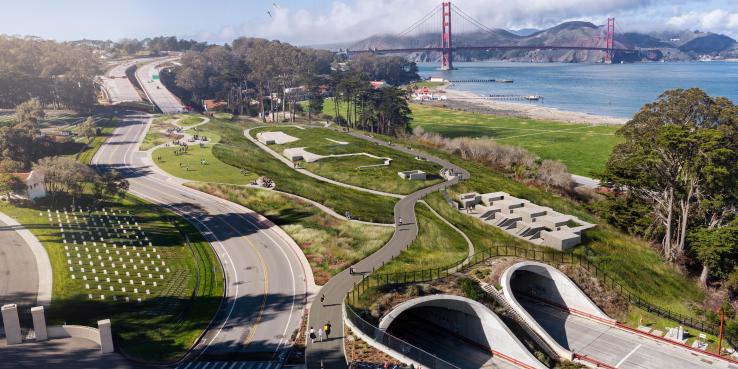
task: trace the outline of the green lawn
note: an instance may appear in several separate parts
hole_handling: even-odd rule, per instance
[[[374,252],[386,243],[395,231],[393,227],[366,225],[334,218],[308,202],[279,193],[265,190],[227,185],[204,184],[198,183],[189,186],[242,205],[263,215],[282,228],[303,250],[312,268],[317,285],[322,285],[331,277]]]
[[[179,126],[184,127],[189,127],[198,124],[202,123],[204,121],[205,117],[198,115],[182,115],[181,114],[180,119],[177,123]]]
[[[174,123],[177,118],[170,116],[161,115],[154,118],[148,131],[144,138],[142,143],[139,148],[142,151],[147,151],[155,147],[172,141],[173,137],[168,137],[166,133],[162,132],[169,128],[173,128],[175,127]]]
[[[296,172],[287,166],[259,148],[243,136],[243,131],[250,123],[217,120],[207,126],[209,130],[214,132],[221,137],[221,143],[216,145],[212,150],[215,157],[227,164],[257,175],[268,177],[274,181],[278,190],[308,198],[324,205],[341,214],[348,210],[357,219],[371,222],[392,223],[395,199],[389,197],[379,196],[326,183]]]
[[[126,353],[141,360],[160,361],[175,359],[185,353],[208,324],[219,305],[223,292],[223,281],[220,266],[210,246],[192,226],[171,213],[132,197],[113,202],[103,202],[101,206],[124,213],[130,212],[149,238],[161,258],[152,259],[163,274],[165,266],[157,263],[164,260],[171,271],[154,287],[151,281],[137,293],[133,292],[133,286],[127,285],[128,291],[124,293],[114,274],[112,264],[107,276],[98,270],[96,275],[89,270],[82,272],[79,265],[67,261],[76,261],[72,244],[70,240],[65,251],[59,227],[50,225],[44,205],[0,204],[0,210],[27,227],[43,244],[49,255],[53,271],[53,309],[49,310],[47,318],[51,324],[67,323],[95,326],[97,320],[108,318],[112,319],[113,331],[118,339],[118,347]],[[122,239],[111,238],[119,244],[115,249],[110,244],[86,245],[76,244],[81,248],[97,248],[106,256],[134,249],[122,250]],[[79,234],[79,228],[69,226],[66,230],[68,240],[72,233]],[[109,286],[114,286],[118,301],[113,301]],[[104,289],[99,291],[94,287],[98,284],[105,285]],[[104,301],[99,298],[99,294],[109,294]],[[91,276],[100,276],[100,282],[93,281]],[[149,272],[139,271],[145,273],[154,273],[152,264]],[[151,295],[144,294],[145,289],[151,290]],[[131,302],[125,302],[122,297],[129,297]],[[83,281],[82,274],[91,279]],[[142,303],[135,302],[137,298],[142,298]],[[135,252],[143,252],[140,247]],[[70,278],[73,273],[77,279]],[[86,289],[86,283],[92,286]]]
[[[416,240],[409,246],[407,250],[378,270],[377,273],[388,273],[409,272],[451,266],[462,262],[468,255],[468,246],[465,240],[461,235],[431,212],[425,204],[418,203],[415,208],[419,231]]]
[[[208,144],[203,147],[195,146],[190,146],[186,154],[174,155],[178,147],[163,147],[156,150],[153,154],[153,158],[158,167],[167,172],[177,177],[200,182],[208,182],[230,184],[247,184],[255,180],[258,176],[251,172],[243,173],[240,169],[224,163],[216,158],[213,154],[212,150],[214,145]],[[204,160],[204,166],[200,161]]]
[[[491,138],[500,143],[521,146],[544,159],[558,160],[566,164],[572,173],[588,176],[601,172],[614,146],[621,142],[621,138],[615,135],[618,126],[602,125],[571,124],[465,112],[423,105],[412,104],[413,118],[412,127],[422,127],[426,131],[440,134],[446,137],[466,137]]]
[[[430,162],[417,160],[412,156],[386,147],[373,144],[365,140],[356,138],[332,129],[320,128],[312,128],[302,129],[286,126],[255,129],[250,132],[254,138],[259,132],[272,131],[281,131],[300,140],[287,144],[270,146],[275,152],[282,153],[286,148],[305,147],[307,151],[320,155],[339,155],[344,154],[367,153],[382,158],[388,158],[392,159],[391,165],[366,168],[358,168],[363,166],[383,164],[385,160],[362,156],[355,156],[323,159],[312,163],[301,163],[304,168],[319,175],[344,183],[379,191],[402,194],[408,194],[440,182],[441,178],[438,174],[441,169],[440,165]],[[412,181],[404,180],[397,175],[399,171],[420,170],[424,171],[429,175],[427,181]],[[346,146],[333,141],[346,142]]]

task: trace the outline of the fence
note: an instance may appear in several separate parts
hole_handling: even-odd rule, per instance
[[[719,335],[719,326],[711,322],[693,318],[658,306],[642,298],[636,293],[624,286],[583,255],[577,255],[555,251],[528,249],[516,246],[497,246],[480,251],[472,256],[468,264],[464,265],[460,270],[463,271],[495,257],[518,257],[541,262],[579,265],[591,273],[608,287],[622,295],[632,305],[667,319],[715,336]],[[370,288],[383,288],[400,285],[429,282],[441,278],[448,277],[459,264],[455,264],[445,267],[408,272],[403,272],[384,274],[373,274],[367,275],[349,292],[347,299],[356,305],[358,298]],[[734,336],[723,338],[733,347]]]
[[[353,323],[354,327],[369,337],[414,361],[417,362],[430,369],[459,369],[458,367],[428,352],[389,334],[361,318],[348,304],[344,304],[347,319]]]

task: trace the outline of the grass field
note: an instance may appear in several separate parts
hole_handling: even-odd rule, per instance
[[[461,262],[468,256],[468,247],[466,241],[461,235],[431,212],[426,205],[419,203],[415,208],[419,229],[417,239],[401,254],[376,272],[379,273],[388,273],[409,272],[434,268],[445,267]]]
[[[169,116],[162,116],[154,117],[149,129],[142,142],[139,148],[142,151],[146,151],[154,147],[170,142],[173,138],[169,137],[163,131],[169,128],[175,127],[173,123],[175,122],[177,118]]]
[[[189,127],[198,124],[202,123],[204,121],[204,117],[203,117],[199,115],[182,115],[180,120],[176,123],[180,126],[183,127]]]
[[[566,164],[572,173],[588,176],[601,172],[614,146],[621,142],[621,137],[614,135],[619,126],[601,125],[571,124],[464,112],[423,105],[412,104],[412,127],[423,127],[424,131],[437,133],[447,137],[464,137],[491,138],[500,143],[523,147],[544,159],[558,160]]]
[[[189,147],[187,153],[175,155],[177,147],[163,147],[156,150],[153,154],[154,161],[161,169],[177,177],[200,182],[207,182],[229,184],[247,184],[258,178],[256,174],[251,172],[243,173],[240,169],[224,163],[216,158],[213,154],[212,149],[214,145],[210,144],[203,147],[194,145]],[[200,164],[203,159],[205,164]]]
[[[243,131],[251,123],[223,121],[218,120],[206,126],[221,137],[221,143],[216,145],[212,150],[215,157],[227,164],[257,175],[268,177],[274,181],[278,190],[311,199],[328,207],[341,214],[348,210],[356,219],[373,222],[393,223],[393,210],[396,200],[392,198],[374,195],[322,182],[294,171],[281,162],[259,148],[243,136]]]
[[[344,154],[367,153],[382,158],[389,158],[393,160],[390,166],[381,166],[366,168],[358,168],[362,166],[383,164],[385,160],[362,156],[355,156],[336,158],[327,158],[311,163],[301,163],[302,167],[316,174],[345,183],[357,186],[391,193],[408,194],[442,181],[438,173],[442,168],[437,164],[425,161],[420,161],[407,154],[368,142],[331,129],[317,128],[299,129],[295,127],[284,126],[257,129],[250,132],[254,138],[259,132],[272,131],[281,131],[300,140],[282,145],[271,145],[270,148],[279,153],[288,148],[305,147],[309,152],[320,155],[339,155]],[[428,181],[412,181],[404,180],[397,175],[398,171],[423,170],[428,174]],[[333,141],[346,142],[346,146]]]
[[[695,283],[666,264],[647,242],[624,234],[595,217],[583,206],[554,194],[522,184],[499,173],[476,163],[464,160],[455,155],[424,147],[413,145],[438,157],[443,158],[468,170],[471,174],[471,179],[453,187],[450,192],[454,193],[503,191],[517,197],[526,199],[541,206],[548,206],[560,212],[577,216],[584,220],[599,225],[584,234],[584,246],[574,249],[574,253],[583,254],[607,272],[615,279],[652,303],[683,314],[695,315],[689,305],[701,303],[704,296]],[[516,239],[493,227],[484,224],[477,220],[459,213],[446,203],[439,194],[431,194],[426,201],[440,214],[470,237],[477,251],[493,245],[516,244],[520,246],[533,248],[533,245]],[[401,143],[411,145],[410,140]]]
[[[312,268],[317,285],[322,285],[331,277],[374,252],[386,243],[394,232],[394,227],[374,226],[336,219],[309,203],[280,193],[265,190],[227,185],[201,184],[188,184],[197,189],[242,205],[263,215],[282,228],[298,244],[305,254]]]
[[[222,275],[219,264],[209,245],[192,226],[171,213],[132,197],[127,197],[119,201],[100,204],[105,208],[123,213],[130,212],[146,234],[171,271],[158,287],[153,286],[151,281],[136,294],[130,285],[127,292],[121,290],[121,285],[113,279],[110,283],[101,279],[112,277],[114,269],[110,266],[110,275],[97,272],[105,289],[101,291],[92,288],[99,282],[82,281],[80,267],[71,263],[75,255],[64,255],[72,250],[72,244],[63,244],[59,226],[49,224],[45,206],[0,204],[0,210],[27,227],[43,244],[49,255],[54,273],[53,280],[53,309],[49,310],[47,318],[51,324],[58,324],[63,322],[95,326],[97,320],[108,318],[112,320],[114,334],[118,337],[120,349],[131,356],[144,360],[158,361],[174,359],[183,354],[206,327],[219,305],[223,291]],[[121,251],[108,245],[93,246],[110,251]],[[98,298],[101,292],[111,294],[104,300]],[[67,229],[68,235],[86,228]],[[153,295],[144,295],[144,288],[153,290]],[[106,292],[109,285],[115,287],[115,293]],[[120,296],[117,302],[112,300],[112,294]],[[131,297],[130,303],[122,300],[124,296]],[[137,298],[142,298],[143,302],[135,302]],[[72,271],[67,268],[73,266],[77,269]],[[192,299],[193,289],[197,296]],[[92,285],[89,290],[84,284]],[[76,273],[76,280],[70,277]],[[91,300],[88,294],[95,294]]]

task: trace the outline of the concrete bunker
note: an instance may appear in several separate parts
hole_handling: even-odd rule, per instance
[[[543,338],[561,357],[569,359],[573,357],[566,331],[566,311],[600,321],[606,324],[613,324],[617,322],[608,316],[565,274],[552,266],[537,262],[520,262],[509,267],[501,277],[501,283],[503,294],[508,303],[512,306],[537,334]],[[564,317],[556,317],[545,309],[560,312]]]
[[[496,357],[502,360],[521,363],[531,368],[546,368],[518,339],[495,313],[481,303],[464,297],[449,295],[431,295],[407,301],[397,306],[380,321],[379,328],[460,367],[468,368],[485,366],[490,359]]]

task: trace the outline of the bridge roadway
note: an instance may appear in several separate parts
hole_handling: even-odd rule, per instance
[[[178,114],[184,112],[184,106],[179,99],[164,86],[160,79],[153,79],[154,74],[158,74],[160,65],[177,60],[179,56],[160,58],[155,60],[140,67],[135,74],[139,84],[152,104],[156,105],[164,114]]]
[[[107,92],[110,103],[115,105],[126,102],[139,102],[143,101],[140,95],[126,75],[126,70],[141,61],[143,59],[134,59],[121,62],[115,65],[102,76],[101,79],[103,87]]]
[[[395,223],[399,218],[403,218],[403,225],[397,227],[393,236],[381,249],[356,264],[355,269],[356,274],[350,275],[348,269],[341,272],[328,281],[319,293],[325,296],[325,303],[321,304],[320,299],[315,299],[311,305],[309,319],[309,326],[322,327],[326,322],[330,322],[333,328],[333,333],[330,339],[321,342],[307,343],[306,354],[306,361],[308,369],[343,369],[347,368],[343,347],[344,328],[342,308],[342,304],[346,295],[361,278],[360,273],[369,273],[400,254],[413,242],[418,233],[418,227],[414,209],[417,202],[428,194],[458,183],[459,178],[454,178],[448,181],[423,189],[406,196],[399,200],[394,209]],[[465,178],[469,178],[469,174],[466,170],[439,158],[425,156],[428,160],[459,173]],[[372,142],[389,147],[388,143],[360,134],[352,135]],[[400,146],[391,146],[391,148],[415,156],[418,152]]]
[[[670,368],[689,369],[705,368],[732,369],[738,368],[738,365],[706,355],[702,355],[683,347],[598,322],[572,314],[555,307],[523,298],[521,302],[525,308],[531,315],[559,344],[575,353],[585,355],[611,367],[627,369],[641,369],[645,368],[654,369]]]
[[[130,193],[174,211],[187,219],[208,238],[224,269],[226,289],[225,297],[212,323],[187,359],[209,359],[246,360],[257,355],[263,361],[265,355],[277,358],[283,355],[290,345],[289,339],[299,325],[307,299],[308,289],[313,286],[312,272],[298,247],[283,231],[261,216],[243,207],[183,186],[184,181],[170,176],[160,171],[150,161],[150,155],[136,151],[152,117],[139,113],[126,112],[121,118],[121,125],[93,159],[93,164],[102,170],[116,169],[130,181]]]

